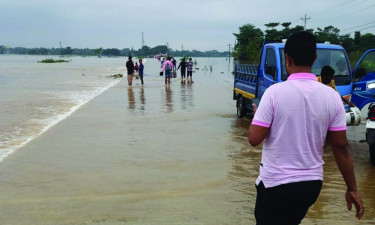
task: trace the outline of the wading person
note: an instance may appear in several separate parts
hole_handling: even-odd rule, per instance
[[[135,73],[138,73],[139,67],[139,66],[137,62],[135,62],[135,66],[134,67]]]
[[[144,85],[143,78],[144,64],[143,66],[142,59],[139,59],[139,76],[141,80],[141,84]]]
[[[189,61],[187,63],[187,81],[190,82],[188,81],[192,82],[193,65],[192,59],[193,58],[189,58]],[[190,76],[190,80],[189,78]]]
[[[335,84],[334,77],[335,71],[332,67],[328,66],[324,66],[321,71],[321,76],[318,76],[318,81],[328,86],[333,88],[337,93],[338,91]],[[341,97],[342,101],[349,105],[351,107],[355,107],[355,104],[351,102],[342,96]]]
[[[132,60],[132,56],[129,56],[128,58],[128,62],[127,60],[126,65],[128,77],[127,76],[128,81],[128,85],[131,86],[132,86],[133,77],[134,73],[134,64]]]
[[[173,71],[176,71],[176,66],[177,62],[175,58],[172,57],[173,69]]]
[[[263,224],[272,225],[281,224],[290,225],[299,224],[305,216],[310,206],[317,200],[322,186],[323,174],[323,145],[328,131],[330,138],[330,143],[336,162],[345,181],[347,188],[345,196],[348,210],[355,206],[357,219],[361,219],[364,212],[364,207],[358,192],[354,172],[352,160],[346,135],[346,117],[343,105],[339,94],[331,88],[318,82],[316,76],[311,73],[311,68],[316,58],[316,39],[311,33],[303,31],[295,33],[289,37],[285,45],[285,65],[289,76],[287,81],[270,86],[263,95],[258,110],[253,103],[255,114],[248,135],[249,143],[253,146],[258,146],[264,139],[260,169],[260,174],[256,181],[257,194],[254,213],[258,225]]]
[[[186,63],[185,58],[183,58],[178,67],[177,70],[181,68],[181,82],[184,82],[185,81],[186,71],[187,64]]]
[[[168,85],[170,84],[170,79],[172,75],[172,72],[173,64],[170,60],[170,57],[167,57],[167,59],[164,63],[162,67],[162,71],[164,71],[165,75],[165,84]]]

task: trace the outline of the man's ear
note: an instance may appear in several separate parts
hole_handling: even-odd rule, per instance
[[[293,61],[291,57],[286,54],[285,55],[285,65],[286,67],[290,67],[292,65]]]
[[[315,56],[313,64],[314,64],[317,58],[317,54],[315,54]]]

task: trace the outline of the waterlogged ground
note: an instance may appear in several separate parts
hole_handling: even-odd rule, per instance
[[[231,66],[225,58],[215,59],[197,59],[199,69],[194,74],[194,83],[181,83],[179,78],[173,79],[170,88],[165,86],[159,74],[160,64],[155,60],[149,59],[145,64],[145,86],[141,87],[139,80],[135,80],[135,87],[129,88],[125,79],[83,106],[68,117],[0,162],[0,224],[8,225],[33,224],[115,224],[171,224],[175,225],[194,224],[255,224],[253,213],[256,193],[254,185],[261,156],[261,146],[252,149],[247,142],[247,130],[251,122],[250,118],[237,119],[235,113],[235,103],[232,99],[232,84]],[[364,220],[358,223],[353,212],[348,212],[344,198],[345,186],[334,160],[330,147],[325,148],[325,172],[323,189],[318,201],[310,210],[302,224],[375,224],[375,168],[370,166],[367,145],[363,143],[365,127],[349,127],[348,132],[359,187],[366,209]]]

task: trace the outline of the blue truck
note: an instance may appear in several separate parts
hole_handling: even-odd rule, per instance
[[[367,51],[357,64],[354,71],[351,70],[350,64],[346,53],[343,47],[338,45],[334,45],[329,43],[319,43],[317,46],[317,58],[312,67],[312,74],[320,75],[322,67],[327,65],[332,67],[335,71],[334,79],[336,84],[336,87],[340,95],[351,101],[360,109],[374,101],[375,93],[375,49]],[[233,65],[235,74],[234,79],[233,99],[236,100],[237,116],[240,118],[252,113],[252,102],[258,103],[267,88],[274,84],[287,80],[288,75],[285,68],[284,43],[265,43],[262,48],[260,56],[260,65],[238,64]],[[347,123],[349,124],[355,120],[360,122],[360,113],[358,112],[347,115]],[[350,111],[349,107],[345,106],[348,111]]]

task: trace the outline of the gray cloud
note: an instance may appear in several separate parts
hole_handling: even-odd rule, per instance
[[[351,1],[337,0],[328,1],[318,0],[313,1],[301,0],[267,0],[263,1],[245,0],[200,0],[180,1],[162,0],[156,1],[146,0],[142,1],[98,0],[56,0],[52,1],[40,0],[1,0],[0,15],[0,24],[1,30],[0,45],[32,47],[58,47],[60,40],[66,46],[82,48],[87,47],[92,48],[101,47],[108,48],[112,47],[117,48],[133,47],[137,49],[141,46],[141,33],[144,32],[146,45],[151,46],[168,43],[171,48],[180,49],[183,43],[185,49],[211,50],[210,49],[226,50],[229,43],[233,43],[235,39],[232,33],[237,32],[238,27],[246,23],[251,23],[264,30],[264,23],[277,21],[282,22],[292,22],[292,26],[304,24],[300,19],[306,12],[311,18],[307,24],[308,29],[333,25],[342,30],[375,21],[372,17],[375,4],[373,0],[355,0]],[[375,27],[361,31],[375,33]],[[348,30],[344,33],[355,30]]]

